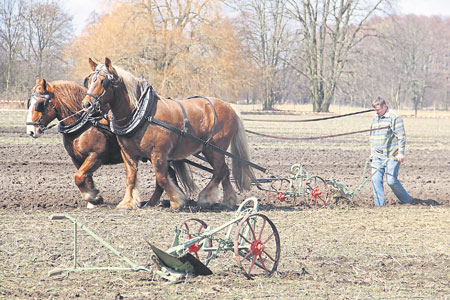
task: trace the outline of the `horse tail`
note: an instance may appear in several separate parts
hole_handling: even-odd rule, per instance
[[[178,161],[173,161],[172,164],[176,174],[178,180],[181,184],[185,192],[191,195],[197,190],[197,187],[193,180],[191,171],[190,170],[187,166],[187,165],[184,161],[176,160]]]
[[[244,163],[240,160],[233,158],[232,161],[232,174],[235,180],[237,188],[241,191],[250,189],[251,183],[255,178],[253,171],[249,165]],[[247,138],[245,133],[245,129],[242,120],[238,116],[238,130],[233,139],[231,145],[231,152],[232,154],[240,157],[245,160],[250,161],[249,155]]]

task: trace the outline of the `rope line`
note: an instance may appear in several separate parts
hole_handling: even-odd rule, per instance
[[[85,110],[83,109],[80,110],[76,112],[71,115],[69,115],[69,116],[58,121],[58,123],[61,123],[70,118],[74,116],[79,114]]]
[[[339,118],[353,115],[365,113],[374,111],[372,110],[374,109],[371,109],[367,110],[350,113],[334,116],[320,118],[301,120],[284,120],[264,119],[242,119],[245,121],[251,121],[270,122],[309,122],[326,120]]]
[[[332,135],[313,137],[284,137],[265,134],[260,133],[249,130],[244,130],[248,133],[256,135],[275,139],[288,140],[302,141],[309,140],[315,140],[329,138],[343,136],[361,133],[374,131],[389,128],[389,126],[385,126],[379,128],[362,130],[344,133]]]

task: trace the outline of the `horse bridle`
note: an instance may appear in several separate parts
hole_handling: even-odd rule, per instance
[[[100,100],[105,94],[107,90],[111,86],[111,82],[113,82],[114,76],[114,74],[104,69],[99,69],[90,73],[84,80],[84,87],[88,89],[89,91],[89,78],[93,75],[92,81],[95,82],[100,72],[104,72],[105,73],[105,77],[102,81],[103,92],[99,95],[95,95],[87,92],[86,95],[91,97],[94,99],[94,103],[90,102],[88,103],[92,106],[87,108],[94,113],[97,112],[101,112],[101,107]]]
[[[47,106],[49,104],[55,112],[56,115],[59,119],[59,114],[54,103],[50,99],[54,98],[54,94],[50,92],[44,93],[46,94],[32,93],[32,94],[28,101],[27,108],[31,107],[30,106],[30,103],[33,98],[37,101],[36,105],[35,110],[36,111],[41,113],[41,115],[37,121],[35,122],[26,122],[26,125],[38,126],[41,132],[43,132],[55,126],[55,124],[48,127],[45,125],[41,123],[43,117],[43,113],[44,113]],[[44,98],[44,101],[39,101],[38,98]]]

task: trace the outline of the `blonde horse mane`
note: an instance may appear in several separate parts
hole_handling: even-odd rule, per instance
[[[55,100],[57,100],[60,105],[61,115],[70,115],[80,110],[81,108],[81,103],[86,94],[86,90],[82,86],[75,82],[71,81],[57,80],[58,81],[49,82],[54,91]]]
[[[139,86],[141,81],[132,74],[129,72],[118,66],[115,65],[113,66],[116,71],[118,75],[122,80],[125,85],[127,91],[129,96],[131,105],[135,108],[138,104],[139,99],[140,95],[140,86]],[[101,69],[105,69],[105,68],[104,64],[99,64],[96,69],[100,70]]]

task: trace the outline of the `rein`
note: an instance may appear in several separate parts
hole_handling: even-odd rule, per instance
[[[311,140],[315,140],[329,138],[343,136],[361,133],[366,132],[370,132],[378,130],[385,129],[389,128],[389,126],[386,126],[378,128],[362,130],[344,133],[332,135],[313,137],[284,137],[265,134],[260,133],[248,130],[244,130],[248,133],[256,135],[275,139],[288,140],[302,141]]]
[[[38,126],[40,131],[43,132],[48,130],[58,125],[58,132],[65,134],[71,134],[76,132],[83,127],[86,123],[90,122],[94,126],[106,130],[110,132],[109,126],[102,124],[99,121],[103,119],[109,120],[102,115],[94,116],[83,112],[85,111],[82,109],[64,118],[61,117],[53,102],[50,100],[54,97],[54,93],[45,94],[41,94],[33,93],[32,97],[36,98],[38,97],[46,99],[42,102],[37,102],[43,104],[39,106],[41,107],[36,107],[36,111],[41,112],[42,115],[45,110],[45,106],[49,103],[52,107],[55,112],[58,119],[61,118],[57,123],[49,126],[45,126],[40,122],[43,116],[41,115],[39,119],[35,122],[26,122],[26,125]],[[83,115],[74,122],[68,125],[67,126],[63,124],[64,121],[73,117],[81,113],[85,113]]]
[[[340,118],[348,116],[360,114],[369,112],[373,112],[373,109],[368,109],[370,110],[365,110],[356,112],[339,115],[326,117],[320,118],[309,119],[301,120],[284,120],[264,119],[242,119],[245,121],[251,121],[270,122],[310,122],[326,120]]]

